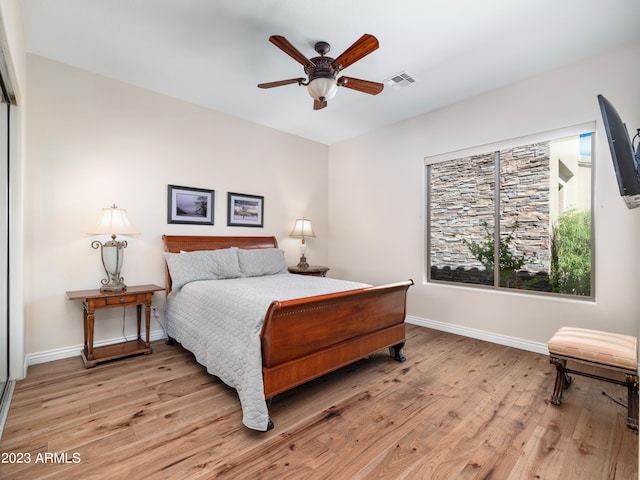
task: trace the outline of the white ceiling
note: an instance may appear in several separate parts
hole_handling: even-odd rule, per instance
[[[412,0],[396,1],[362,0],[22,0],[27,50],[33,53],[326,144],[346,139],[576,61],[640,40],[640,0]],[[294,84],[266,90],[255,87],[259,83],[305,76],[301,65],[267,41],[271,34],[283,35],[307,57],[317,56],[312,46],[321,39],[333,46],[329,56],[337,56],[365,33],[376,35],[381,48],[344,70],[348,76],[381,82],[402,71],[410,73],[417,82],[405,88],[388,87],[376,97],[342,88],[325,109],[316,112],[305,88]]]

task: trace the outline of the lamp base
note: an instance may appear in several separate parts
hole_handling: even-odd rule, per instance
[[[117,284],[106,284],[101,286],[100,291],[103,292],[118,292],[126,290],[126,285],[123,283],[119,283]]]
[[[309,265],[304,254],[300,257],[300,260],[298,264],[297,265],[298,268],[305,269],[309,268]]]
[[[100,248],[101,252],[101,257],[106,276],[102,281],[101,292],[120,292],[127,289],[120,274],[123,260],[124,250],[127,245],[127,241],[115,241],[116,235],[114,234],[111,241],[106,242],[103,244],[98,241],[93,241],[91,245],[94,249]]]

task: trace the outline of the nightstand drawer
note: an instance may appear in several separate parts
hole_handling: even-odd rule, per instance
[[[107,297],[106,300],[106,304],[109,305],[118,305],[125,304],[134,303],[138,301],[138,296],[136,295],[126,295],[128,296],[111,297]]]
[[[91,298],[87,299],[87,303],[93,308],[99,308],[112,307],[122,305],[126,305],[135,304],[137,300],[138,296],[136,295],[128,295],[126,296],[105,297],[97,298]]]
[[[146,294],[134,293],[126,294],[115,295],[111,294],[107,296],[93,298],[89,298],[85,301],[93,308],[105,308],[121,306],[142,304],[146,302]]]

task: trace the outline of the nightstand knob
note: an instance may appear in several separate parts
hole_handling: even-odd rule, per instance
[[[125,299],[123,298],[121,298],[120,301],[121,304],[125,303]]]

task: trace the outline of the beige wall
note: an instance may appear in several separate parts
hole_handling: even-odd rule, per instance
[[[409,295],[409,314],[418,319],[440,322],[469,331],[480,331],[544,345],[560,324],[602,329],[637,335],[640,316],[639,288],[640,264],[640,210],[628,210],[619,196],[611,160],[601,121],[596,95],[601,92],[614,104],[630,128],[640,127],[640,44],[536,77],[366,135],[330,146],[329,159],[329,262],[335,274],[361,281],[376,283],[412,278],[417,281]],[[596,302],[588,302],[424,283],[424,157],[575,125],[595,120],[597,124],[594,174],[595,180]]]
[[[298,262],[300,241],[287,237],[297,216],[311,218],[317,238],[309,240],[307,255],[312,262],[327,263],[327,163],[329,147],[74,68],[41,57],[28,55],[28,106],[25,223],[25,286],[27,355],[82,345],[83,337],[81,304],[67,300],[64,291],[99,287],[103,273],[98,252],[89,246],[93,237],[87,234],[102,208],[115,204],[126,209],[140,234],[127,238],[123,275],[127,284],[165,284],[161,234],[228,235],[276,235],[290,265]],[[167,184],[215,189],[215,226],[167,225]],[[261,195],[265,197],[264,228],[226,227],[227,192]],[[122,312],[118,309],[97,312],[96,341],[121,338]],[[132,335],[135,309],[127,310],[126,334]],[[164,311],[164,293],[156,295],[155,303]],[[161,328],[154,322],[152,332]]]

